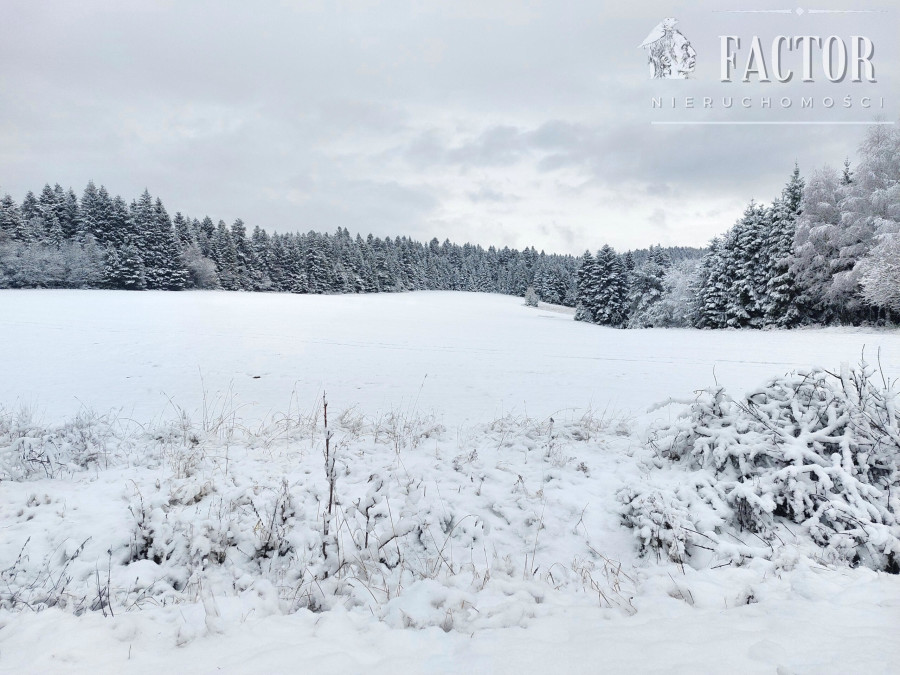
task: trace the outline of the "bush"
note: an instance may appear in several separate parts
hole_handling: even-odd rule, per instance
[[[757,555],[762,551],[773,553],[784,540],[778,535],[791,523],[799,525],[802,534],[829,560],[898,573],[900,561],[900,439],[895,403],[896,394],[878,372],[864,363],[859,368],[835,374],[819,369],[772,379],[762,388],[741,399],[733,399],[721,388],[704,390],[676,421],[654,429],[647,443],[658,463],[693,473],[690,489],[673,495],[658,487],[622,490],[623,521],[635,530],[643,548],[663,551],[677,563],[692,554],[692,545],[713,549],[722,555],[721,536],[729,531],[751,533],[766,546],[762,549],[740,549],[738,558]],[[710,518],[701,523],[705,507]],[[734,559],[734,546],[728,555]]]
[[[525,298],[525,305],[531,307],[537,307],[539,303],[539,299],[533,287],[529,286],[526,291]]]

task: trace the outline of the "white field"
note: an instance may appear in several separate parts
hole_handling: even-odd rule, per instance
[[[791,369],[820,365],[833,369],[880,351],[886,377],[900,377],[900,336],[897,332],[829,329],[787,332],[619,331],[579,324],[562,308],[527,309],[518,298],[477,294],[443,293],[328,297],[248,294],[4,291],[0,293],[0,445],[0,673],[93,672],[540,673],[893,673],[900,663],[900,577],[829,565],[802,543],[788,543],[780,557],[718,568],[714,561],[692,568],[638,556],[634,535],[621,525],[616,491],[649,478],[640,439],[649,421],[670,412],[644,413],[651,404],[720,382],[738,394]],[[339,548],[350,564],[322,580],[323,429],[320,418],[309,419],[326,387],[338,467]],[[8,481],[2,473],[23,468],[21,437],[47,441],[64,461]],[[366,558],[372,549],[352,548],[362,535],[359,503],[375,494],[371,537],[391,566]],[[292,552],[283,558],[252,555],[274,530]],[[321,593],[326,611],[295,610],[297,595]],[[115,414],[68,427],[54,426],[85,409]],[[76,466],[76,444],[101,450],[87,468]],[[61,596],[68,608],[27,609],[46,595]],[[106,592],[115,617],[89,606]],[[141,537],[149,538],[149,553],[135,555]],[[381,476],[385,488],[374,494],[372,474]],[[210,563],[209,551],[223,551],[220,563]],[[191,417],[172,424],[180,407]],[[38,423],[15,411],[28,408]]]
[[[24,405],[47,422],[69,417],[85,407],[101,413],[113,410],[143,422],[173,415],[172,402],[199,419],[206,390],[207,410],[234,409],[245,422],[256,422],[272,414],[311,408],[325,388],[334,408],[356,407],[367,415],[412,410],[436,414],[446,426],[487,422],[511,413],[537,419],[592,410],[635,414],[668,397],[681,398],[717,382],[737,394],[793,369],[817,365],[836,370],[844,360],[855,364],[863,353],[873,362],[880,347],[886,374],[900,377],[900,332],[841,329],[760,332],[675,330],[621,331],[577,323],[566,308],[525,308],[520,299],[500,295],[436,292],[358,296],[307,296],[282,294],[47,291],[0,292],[0,404],[12,409]]]

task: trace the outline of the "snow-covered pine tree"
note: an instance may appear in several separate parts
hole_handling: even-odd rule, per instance
[[[64,211],[63,229],[68,238],[81,237],[85,234],[82,220],[79,201],[74,191],[70,188],[65,194],[63,203]]]
[[[627,283],[624,267],[621,260],[612,247],[605,245],[598,251],[595,263],[597,274],[596,291],[594,296],[595,320],[598,324],[616,327],[622,327],[627,319]]]
[[[241,290],[240,279],[237,268],[237,251],[229,228],[223,220],[219,220],[211,246],[211,257],[216,264],[218,276],[223,289],[232,291]]]
[[[315,294],[322,294],[331,292],[334,281],[332,276],[333,264],[328,255],[329,248],[327,238],[311,231],[306,237],[307,243],[305,262],[307,282],[307,292]]]
[[[102,246],[109,244],[121,245],[122,232],[117,232],[113,217],[113,202],[104,186],[97,188],[93,181],[89,181],[83,193],[80,204],[80,215],[81,221],[79,229],[82,235],[92,235],[97,243]]]
[[[53,189],[49,184],[45,184],[38,201],[40,209],[40,216],[48,226],[55,217],[61,230],[62,227],[62,220],[64,216],[64,193],[61,187],[57,183]]]
[[[255,226],[250,238],[250,248],[252,259],[252,271],[251,284],[254,290],[263,291],[272,290],[273,284],[269,272],[269,266],[271,262],[270,249],[270,245],[271,241],[269,235],[259,225]]]
[[[188,275],[181,263],[180,254],[171,221],[160,199],[154,200],[146,189],[137,201],[131,204],[131,230],[125,238],[126,246],[132,246],[141,258],[143,265],[142,272],[145,286],[149,289],[172,290],[179,290],[185,287]],[[137,287],[140,283],[133,281],[132,286]],[[128,257],[122,254],[123,264]],[[138,275],[136,270],[132,276]]]
[[[849,157],[844,160],[841,178],[841,184],[847,186],[851,185],[853,181],[853,173],[850,162]]]
[[[576,306],[575,321],[595,322],[595,299],[597,291],[596,284],[597,275],[596,262],[590,251],[586,250],[581,257],[579,266],[576,273]]]
[[[119,250],[109,245],[106,250],[102,279],[104,285],[110,288],[129,290],[144,290],[146,286],[145,270],[143,261],[135,245],[130,244]]]
[[[43,227],[39,239],[39,243],[45,246],[55,249],[59,249],[65,238],[62,226],[56,215],[51,212],[49,214],[49,220],[43,219]]]
[[[766,324],[782,327],[792,327],[798,324],[801,318],[798,303],[798,289],[790,267],[793,256],[793,248],[796,231],[796,219],[800,215],[804,182],[800,175],[799,167],[795,165],[791,178],[779,197],[771,206],[771,229],[767,244],[768,252],[767,282],[764,309],[764,319]]]
[[[285,290],[294,293],[308,293],[308,286],[306,270],[304,263],[306,252],[303,239],[300,236],[292,234],[285,237],[284,241],[285,245],[284,250],[285,258],[283,263],[286,274],[287,287]]]
[[[28,191],[23,201],[21,208],[22,219],[26,222],[28,222],[35,218],[41,217],[42,213],[40,204],[32,191]]]
[[[213,249],[214,241],[217,231],[216,226],[209,216],[205,216],[202,221],[199,221],[195,229],[196,233],[197,241],[203,255],[206,257],[214,260]]]
[[[0,245],[5,241],[18,240],[21,235],[21,214],[18,206],[13,198],[7,193],[0,201]]]
[[[610,308],[609,325],[621,328],[626,326],[629,316],[628,298],[629,290],[629,277],[626,271],[624,263],[621,257],[616,255],[612,262],[610,285],[610,302],[608,306]]]
[[[728,262],[726,258],[726,243],[724,239],[717,237],[711,241],[708,251],[701,260],[698,275],[697,296],[698,300],[697,327],[702,328],[722,328],[726,327],[729,292],[731,286],[730,273],[727,268]]]
[[[182,290],[187,286],[188,274],[181,261],[180,255],[181,251],[173,224],[160,199],[156,198],[153,209],[154,218],[153,237],[153,247],[157,260],[155,274],[156,288],[167,290]]]
[[[140,238],[134,228],[134,224],[130,218],[129,209],[125,202],[119,195],[111,199],[110,203],[109,220],[108,224],[109,228],[109,242],[118,247],[123,248],[131,243],[140,241]],[[104,187],[102,185],[99,191],[101,200],[109,196]]]
[[[175,231],[176,240],[179,250],[183,250],[197,242],[189,219],[184,217],[180,211],[175,214],[172,220],[172,225]]]
[[[82,195],[80,206],[81,212],[81,228],[83,233],[92,235],[98,242],[100,235],[100,228],[98,224],[99,209],[98,205],[99,201],[99,193],[93,181],[89,181]]]
[[[726,237],[726,241],[734,242],[730,250],[734,264],[732,286],[729,293],[728,326],[738,328],[745,327],[760,328],[763,324],[767,274],[766,239],[770,229],[769,214],[763,205],[751,202],[745,211],[742,218],[735,226],[731,237]]]
[[[234,272],[236,285],[242,290],[255,290],[258,283],[259,276],[255,268],[256,264],[251,246],[246,234],[246,227],[242,219],[237,218],[231,226],[231,239],[234,245],[235,255]]]

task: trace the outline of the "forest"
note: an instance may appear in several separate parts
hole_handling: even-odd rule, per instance
[[[420,290],[464,290],[522,295],[533,284],[546,302],[573,305],[575,293],[574,280],[577,261],[571,256],[548,255],[531,248],[522,251],[453,244],[432,239],[427,245],[405,238],[352,237],[345,227],[333,233],[269,233],[257,226],[250,233],[240,218],[229,226],[222,220],[188,218],[177,212],[171,219],[162,201],[146,191],[130,204],[90,182],[79,200],[73,190],[46,185],[37,197],[30,191],[19,205],[7,194],[0,203],[0,287],[27,288],[102,288],[136,290],[220,289],[234,291],[275,291],[299,293],[360,293]]]
[[[825,166],[804,179],[796,165],[780,195],[769,205],[751,201],[740,218],[726,233],[713,239],[701,258],[676,261],[663,249],[653,249],[640,265],[630,253],[619,255],[607,245],[593,255],[588,251],[582,256],[577,275],[576,319],[613,327],[788,328],[802,325],[885,324],[896,322],[900,308],[900,132],[888,125],[872,126],[859,150],[859,163],[854,169],[846,159],[841,172]]]
[[[28,192],[20,204],[7,194],[0,201],[0,288],[100,288],[138,290],[211,289],[325,294],[445,290],[488,292],[525,296],[530,287],[538,300],[577,308],[574,319],[613,327],[788,328],[802,325],[883,324],[895,321],[900,307],[900,133],[889,125],[873,126],[861,146],[855,168],[846,159],[841,172],[825,166],[804,179],[796,165],[780,195],[770,205],[751,201],[737,223],[703,249],[659,246],[620,254],[608,245],[578,257],[539,252],[533,247],[520,250],[439,241],[419,242],[406,237],[352,236],[345,227],[332,233],[271,233],[257,226],[250,231],[240,218],[231,223],[168,213],[161,200],[147,191],[129,203],[90,181],[79,198],[73,190],[46,184],[38,195]]]

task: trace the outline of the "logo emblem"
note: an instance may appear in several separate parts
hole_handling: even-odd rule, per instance
[[[675,28],[678,21],[674,18],[666,18],[654,28],[640,46],[647,52],[651,79],[687,79],[694,69],[696,64],[696,53],[690,42],[680,31]]]

